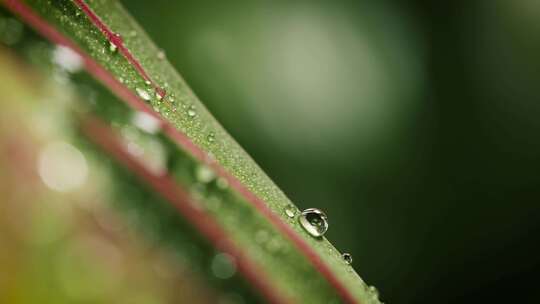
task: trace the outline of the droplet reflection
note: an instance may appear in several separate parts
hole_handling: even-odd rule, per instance
[[[315,208],[311,208],[304,210],[299,218],[299,221],[303,228],[311,235],[315,237],[322,237],[326,232],[328,228],[328,222],[326,214],[320,210]]]
[[[343,252],[342,257],[345,263],[349,265],[352,264],[353,260],[353,258],[351,254],[349,253],[344,253]]]

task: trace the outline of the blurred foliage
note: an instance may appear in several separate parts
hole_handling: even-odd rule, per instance
[[[105,303],[111,300],[137,304],[172,303],[214,303],[222,297],[205,287],[196,273],[168,250],[143,240],[130,223],[122,219],[111,208],[110,193],[111,178],[102,163],[81,154],[78,149],[68,143],[70,137],[67,107],[73,97],[70,91],[58,86],[58,82],[45,79],[30,69],[5,48],[0,47],[0,90],[6,93],[0,103],[0,188],[0,276],[0,303]],[[79,190],[72,193],[73,186]]]

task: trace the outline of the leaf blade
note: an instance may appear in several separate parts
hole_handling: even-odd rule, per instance
[[[65,31],[61,36],[49,34],[53,39],[62,40],[63,35],[68,36],[63,42],[76,41],[70,46],[82,53],[88,70],[108,87],[120,98],[136,109],[158,117],[166,134],[183,149],[187,151],[198,161],[211,166],[221,177],[225,178],[234,190],[257,210],[258,214],[268,221],[293,244],[298,253],[309,261],[312,267],[326,279],[328,285],[315,293],[313,304],[318,300],[325,301],[332,298],[331,294],[337,293],[344,302],[350,303],[367,302],[371,300],[367,287],[349,267],[344,265],[338,252],[325,240],[314,239],[307,235],[296,222],[291,223],[283,213],[284,208],[291,206],[291,201],[285,196],[215,120],[171,66],[154,55],[159,51],[117,2],[105,1],[91,1],[87,7],[85,1],[75,1],[88,18],[85,23],[81,22],[81,14],[77,15],[76,7],[67,1],[59,1],[52,4],[45,4],[40,1],[29,1],[30,6],[38,11],[58,27]],[[153,90],[166,88],[168,100],[162,101],[158,98],[152,98],[148,105],[136,95],[136,89],[146,88],[148,80]],[[117,56],[106,51],[107,46],[105,42],[112,43],[121,49],[124,56]],[[302,264],[297,258],[287,262],[288,267],[302,268],[294,264]],[[249,249],[249,234],[240,236],[247,239],[242,245]],[[130,38],[124,41],[116,40],[114,33]],[[241,230],[228,227],[234,234],[241,235]],[[279,269],[274,269],[275,281],[279,276]],[[15,5],[21,2],[12,0],[5,3]],[[41,23],[37,24],[37,28],[50,28]],[[213,142],[208,141],[209,134],[213,134]],[[309,291],[310,287],[304,286],[302,290]],[[130,82],[122,83],[120,78]],[[152,108],[161,114],[157,116]],[[209,153],[216,161],[209,159]],[[297,278],[297,285],[303,285]]]

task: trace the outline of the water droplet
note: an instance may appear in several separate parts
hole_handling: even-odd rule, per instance
[[[284,213],[285,211],[285,213],[289,218],[293,218],[296,214],[296,208],[295,210],[294,206],[290,205],[286,207]]]
[[[109,47],[109,51],[114,53],[115,52],[116,52],[118,48],[117,45],[112,42],[110,42]]]
[[[220,253],[215,255],[211,263],[211,269],[214,275],[218,278],[222,279],[226,279],[230,278],[235,274],[236,270],[236,265],[234,259],[231,255],[224,253]]]
[[[197,114],[194,106],[192,106],[188,109],[187,113],[189,117],[194,118],[196,115]]]
[[[166,91],[164,89],[160,88],[156,88],[155,91],[156,98],[160,101],[166,96]]]
[[[62,45],[57,45],[53,52],[52,59],[54,63],[56,63],[59,67],[68,72],[73,73],[80,71],[84,67],[84,62],[80,55],[70,48]]]
[[[123,43],[123,39],[121,35],[117,33],[115,33],[111,36],[109,36],[110,44],[110,49],[112,44],[113,46],[114,44],[114,51],[116,51],[117,47],[122,45]]]
[[[195,175],[197,180],[202,183],[208,183],[212,181],[215,177],[215,174],[213,170],[209,167],[205,165],[201,165],[196,168]]]
[[[146,101],[150,101],[151,100],[151,96],[150,95],[146,90],[138,88],[136,88],[136,91],[140,98],[141,98]]]
[[[139,128],[140,129],[150,134],[154,134],[158,132],[161,128],[161,124],[160,122],[157,118],[152,115],[148,114],[149,113],[138,111],[140,112],[135,112],[131,120],[133,124]]]
[[[215,134],[214,132],[210,132],[207,136],[207,140],[209,143],[213,143],[215,140]]]
[[[160,60],[164,60],[166,57],[165,52],[163,50],[159,50],[161,51],[158,51],[157,56],[158,59]]]
[[[311,235],[315,237],[322,237],[326,232],[328,228],[328,222],[326,214],[320,210],[315,208],[311,208],[304,210],[299,218],[299,221],[303,228]]]
[[[378,289],[374,286],[369,286],[368,289],[369,294],[370,292],[371,297],[377,299],[379,297],[379,293]]]
[[[148,80],[146,80],[145,83],[147,86],[150,86],[151,84],[152,83]]]
[[[353,260],[353,258],[351,254],[347,253],[344,253],[343,252],[342,257],[345,263],[349,265],[352,264]]]

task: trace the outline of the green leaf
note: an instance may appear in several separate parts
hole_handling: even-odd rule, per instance
[[[63,45],[80,55],[88,72],[106,87],[93,102],[77,105],[77,124],[99,154],[115,159],[116,193],[119,210],[135,209],[141,218],[141,231],[179,252],[184,252],[196,270],[208,276],[215,286],[227,290],[246,281],[233,279],[227,284],[230,268],[235,266],[269,303],[379,303],[376,291],[365,284],[327,239],[310,236],[298,221],[300,212],[283,193],[218,123],[194,94],[157,47],[117,1],[102,0],[80,1],[7,0],[4,4],[39,33],[54,43]],[[133,126],[134,117],[141,116],[158,126],[156,132],[145,132]],[[135,158],[123,144],[128,139],[148,152],[145,158]],[[99,86],[87,76],[77,74],[72,77],[78,83],[93,87]],[[249,289],[239,286],[238,290],[249,299],[258,299]]]

